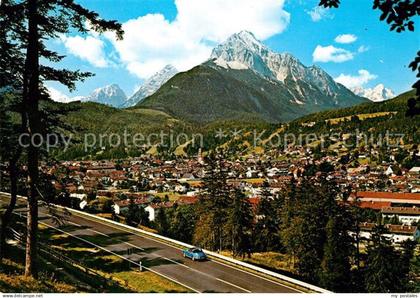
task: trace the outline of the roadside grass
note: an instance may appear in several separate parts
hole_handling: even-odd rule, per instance
[[[9,259],[5,259],[2,268],[5,264],[10,269],[12,269],[12,272],[3,271],[3,267],[0,273],[0,293],[31,293],[35,292],[42,293],[73,293],[77,291],[76,288],[68,284],[61,282],[53,281],[46,279],[41,278],[37,280],[33,278],[23,276],[22,270],[18,270],[18,264]]]
[[[61,273],[57,273],[53,270],[57,269],[52,264],[41,257],[39,259],[39,269],[40,267],[39,277],[37,280],[33,278],[24,276],[24,251],[18,247],[14,246],[8,246],[5,257],[0,267],[0,293],[31,293],[35,292],[46,293],[69,293],[82,292],[86,291],[86,287],[69,276],[65,276]]]
[[[117,277],[123,280],[127,280],[130,286],[135,289],[139,292],[148,293],[181,293],[188,292],[188,290],[174,283],[168,285],[168,281],[153,273],[149,272],[124,271],[116,273]]]
[[[111,279],[118,282],[124,288],[129,292],[150,293],[185,293],[191,291],[167,279],[147,270],[140,272],[137,266],[117,256],[103,250],[94,247],[80,240],[50,228],[43,229],[42,239],[47,242],[53,249],[70,258],[78,261],[105,278]],[[143,251],[131,248],[129,257],[127,249],[122,249],[114,252],[130,259],[136,263],[141,261],[143,266],[150,268],[165,264],[173,264],[169,261],[158,257],[154,258],[148,258],[143,255],[145,253],[152,253],[155,248],[150,248]],[[110,238],[100,235],[80,235],[79,237],[113,251],[112,246],[128,241],[127,233],[118,233],[112,234]]]
[[[246,257],[242,259],[243,258],[238,258],[238,259],[248,263],[277,271],[293,274],[293,265],[291,261],[291,257],[289,255],[275,252],[265,252],[261,253],[252,253],[251,258]],[[224,251],[222,254],[226,256],[232,257],[232,253],[229,251]]]
[[[245,261],[247,261],[256,265],[261,265],[265,267],[273,268],[273,269],[282,271],[293,272],[293,267],[292,265],[290,256],[284,254],[273,252],[265,252],[263,253],[256,253],[252,254],[251,258],[245,258]]]
[[[110,219],[111,220],[113,216],[112,213],[98,213],[94,215],[107,219]]]

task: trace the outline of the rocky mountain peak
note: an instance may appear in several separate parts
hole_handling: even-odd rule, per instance
[[[372,88],[364,88],[360,86],[352,88],[351,90],[356,94],[363,97],[370,99],[371,101],[378,102],[384,101],[391,98],[395,97],[394,93],[391,89],[387,88],[382,84],[379,84]]]
[[[83,101],[88,101],[100,103],[110,105],[115,107],[119,107],[122,103],[126,101],[127,97],[123,90],[116,84],[112,84],[101,88],[95,89],[90,95],[86,97]]]
[[[179,72],[174,66],[170,65],[166,65],[164,68],[145,81],[135,93],[132,97],[131,97],[124,103],[122,107],[129,107],[134,106],[139,103],[145,98],[153,94],[164,84]]]

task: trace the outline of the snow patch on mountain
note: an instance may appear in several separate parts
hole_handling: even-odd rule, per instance
[[[84,98],[83,97],[83,101],[86,101],[99,103],[109,105],[114,107],[118,107],[122,105],[127,99],[127,97],[123,90],[116,84],[112,84],[110,85],[96,89],[88,96]]]
[[[123,107],[130,107],[134,106],[139,103],[145,98],[153,94],[163,85],[179,72],[175,67],[171,65],[167,65],[161,70],[145,81],[143,85],[136,91],[134,95],[129,98],[125,103],[124,101]]]
[[[340,99],[338,95],[351,92],[347,88],[342,85],[335,82],[332,77],[319,67],[315,66],[308,67],[304,65],[296,58],[290,54],[286,53],[278,53],[274,52],[255,38],[251,32],[243,31],[229,37],[225,42],[214,48],[210,58],[216,65],[224,68],[239,69],[250,69],[264,78],[273,81],[279,82],[287,86],[290,90],[295,102],[301,105],[308,99],[308,90],[315,90],[327,96],[332,97],[336,100]],[[311,104],[318,104],[317,99],[313,98]]]
[[[391,89],[387,88],[382,84],[379,84],[373,88],[364,88],[360,86],[351,89],[355,94],[369,99],[374,102],[379,102],[387,100],[392,98],[395,97],[395,94]]]

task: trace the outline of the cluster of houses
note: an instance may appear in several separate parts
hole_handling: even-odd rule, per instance
[[[381,214],[383,219],[392,219],[399,224],[385,224],[389,232],[389,236],[394,243],[399,243],[408,239],[416,240],[420,239],[420,232],[418,223],[420,223],[420,193],[402,193],[382,192],[365,191],[353,193],[348,200],[362,208],[375,210]],[[360,225],[363,237],[368,239],[375,224],[365,222]]]
[[[235,160],[226,160],[227,176],[231,185],[242,189],[254,207],[258,204],[262,183],[267,180],[272,193],[276,193],[294,177],[298,178],[310,165],[318,171],[321,164],[330,164],[334,169],[328,173],[328,178],[337,181],[342,188],[359,190],[348,199],[358,204],[362,208],[371,209],[381,213],[384,218],[395,218],[402,228],[391,226],[389,230],[398,235],[410,233],[411,237],[418,238],[417,230],[412,231],[420,220],[420,167],[403,168],[390,158],[391,161],[373,165],[368,163],[343,163],[338,156],[330,155],[315,159],[311,148],[289,148],[279,156],[269,151],[261,156],[255,153],[240,157]],[[86,207],[94,194],[95,198],[104,198],[112,200],[115,213],[119,214],[128,207],[129,198],[133,198],[135,203],[143,205],[149,213],[149,220],[154,221],[157,210],[161,208],[171,208],[175,205],[195,204],[202,189],[206,168],[202,156],[164,160],[152,155],[144,155],[140,157],[118,161],[112,160],[90,161],[67,161],[52,165],[44,165],[44,170],[55,178],[53,183],[58,193],[65,192],[81,201],[81,208]],[[358,158],[364,158],[373,152],[359,154]],[[398,242],[403,238],[396,236],[394,240]],[[369,223],[364,229],[369,233]]]

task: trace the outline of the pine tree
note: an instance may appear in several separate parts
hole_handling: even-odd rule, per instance
[[[49,66],[39,64],[41,57],[53,63],[60,61],[63,57],[47,48],[45,40],[56,38],[60,35],[75,31],[86,33],[86,20],[90,23],[91,29],[100,33],[109,30],[115,31],[118,37],[122,37],[121,25],[114,21],[106,21],[100,18],[98,14],[84,8],[72,0],[50,0],[46,1],[34,0],[27,0],[23,1],[6,1],[8,5],[6,15],[18,15],[21,11],[24,24],[24,32],[9,27],[9,34],[16,35],[17,39],[25,49],[25,62],[22,79],[22,84],[19,89],[22,93],[22,111],[23,123],[30,138],[35,135],[43,134],[50,123],[43,118],[46,114],[40,109],[41,101],[50,99],[43,84],[44,81],[57,81],[65,85],[71,90],[75,88],[75,81],[82,80],[92,74],[62,69],[55,69]],[[40,150],[33,143],[26,149],[28,174],[27,181],[29,186],[27,191],[28,203],[25,275],[37,277],[37,240],[38,218],[38,202],[41,195],[38,190]],[[2,4],[2,12],[4,7]]]
[[[139,223],[138,218],[139,208],[137,204],[136,206],[134,199],[131,197],[129,200],[128,210],[127,212],[126,219],[126,223],[131,226],[136,227]]]
[[[416,242],[412,240],[405,240],[401,245],[402,250],[400,260],[401,266],[400,264],[401,274],[403,277],[402,284],[406,286],[406,292],[411,291],[415,291],[415,289],[411,287],[411,282],[415,279],[415,275],[413,278],[410,273],[411,269],[411,265],[413,260],[413,258],[417,258],[419,257],[414,255],[414,254],[416,247]]]
[[[252,226],[253,218],[250,203],[249,202],[241,190],[237,189],[236,188],[233,200],[232,210],[229,217],[229,225],[231,233],[231,247],[232,253],[234,257],[239,256],[244,257],[245,253],[251,250],[251,240]]]
[[[18,192],[19,166],[22,150],[18,143],[17,137],[21,127],[13,122],[10,115],[7,111],[13,110],[8,103],[9,99],[9,95],[14,101],[15,95],[2,93],[0,96],[2,100],[0,102],[0,163],[5,163],[6,165],[9,178],[10,200],[5,211],[1,215],[0,247],[0,262],[2,261],[6,248],[6,238],[7,230],[11,220],[13,211],[16,205]]]
[[[322,206],[323,202],[313,184],[306,178],[296,187],[296,196],[293,203],[289,205],[286,211],[288,221],[283,220],[287,226],[282,232],[285,243],[288,251],[292,253],[297,258],[297,273],[307,280],[314,282],[316,281],[317,273],[320,267],[322,257],[325,238],[325,233],[324,229],[325,225],[324,220],[325,214],[323,214]]]
[[[199,221],[194,237],[195,241],[200,245],[215,250],[222,250],[225,246],[227,238],[226,230],[227,230],[226,224],[232,200],[231,192],[227,182],[227,172],[229,171],[223,152],[212,152],[206,159],[207,164],[205,177],[203,178],[204,184],[204,192],[200,195],[200,199],[198,209],[199,217]],[[210,233],[210,238],[208,234],[200,234],[205,231]]]
[[[296,271],[306,280],[317,283],[319,282],[319,274],[324,254],[324,249],[327,239],[327,234],[326,227],[329,219],[336,215],[337,206],[336,199],[338,195],[338,191],[334,182],[326,180],[325,177],[311,178],[303,176],[299,182],[299,184],[293,185],[289,197],[285,199],[285,207],[283,212],[282,227],[281,235],[287,250],[296,260]]]
[[[281,247],[281,241],[279,236],[280,228],[280,222],[275,196],[271,194],[269,185],[267,181],[265,181],[262,186],[261,195],[256,214],[257,216],[257,221],[256,226],[254,232],[254,239],[256,248],[260,251],[278,251]]]
[[[11,220],[12,213],[16,205],[18,187],[19,163],[22,153],[22,148],[18,143],[18,136],[23,130],[23,125],[13,121],[12,120],[11,114],[15,114],[18,119],[21,115],[23,123],[23,116],[20,97],[16,90],[19,90],[22,85],[22,80],[24,63],[23,46],[18,40],[23,30],[23,12],[19,9],[14,1],[6,0],[0,4],[0,76],[0,162],[7,164],[7,171],[9,175],[10,191],[10,201],[5,211],[1,216],[0,247],[0,263],[2,260],[6,246],[6,232]]]
[[[194,207],[188,206],[178,206],[175,211],[175,213],[171,222],[170,234],[173,238],[187,243],[191,243],[192,241],[195,225],[196,220],[195,215],[195,211]]]
[[[401,269],[401,258],[399,254],[392,245],[390,239],[385,236],[386,230],[384,226],[380,225],[375,227],[372,232],[370,244],[368,245],[367,250],[366,270],[365,277],[366,290],[371,293],[389,293],[406,292],[406,285],[403,283],[406,281],[405,276]]]
[[[159,234],[167,236],[170,228],[166,213],[164,208],[162,207],[158,210],[157,215],[155,221]]]
[[[144,207],[145,206],[140,205],[139,207],[138,214],[138,219],[139,225],[145,226],[149,226],[150,222],[149,221],[149,212],[146,211]]]
[[[302,221],[300,217],[297,216],[298,207],[298,202],[297,200],[299,191],[297,185],[297,181],[292,177],[289,188],[284,198],[283,207],[280,211],[280,232],[281,240],[284,246],[287,253],[291,256],[292,266],[294,269],[296,258],[296,252],[298,247],[298,243],[296,235],[301,235],[302,232],[300,228],[301,226],[300,222]]]
[[[340,213],[330,218],[326,226],[326,242],[324,246],[324,256],[321,264],[320,277],[320,282],[322,286],[334,292],[348,292],[351,288],[351,280],[349,277],[351,273],[351,263],[350,259],[352,254],[353,245],[351,237],[349,233],[351,225],[351,219],[348,213],[343,210]]]

